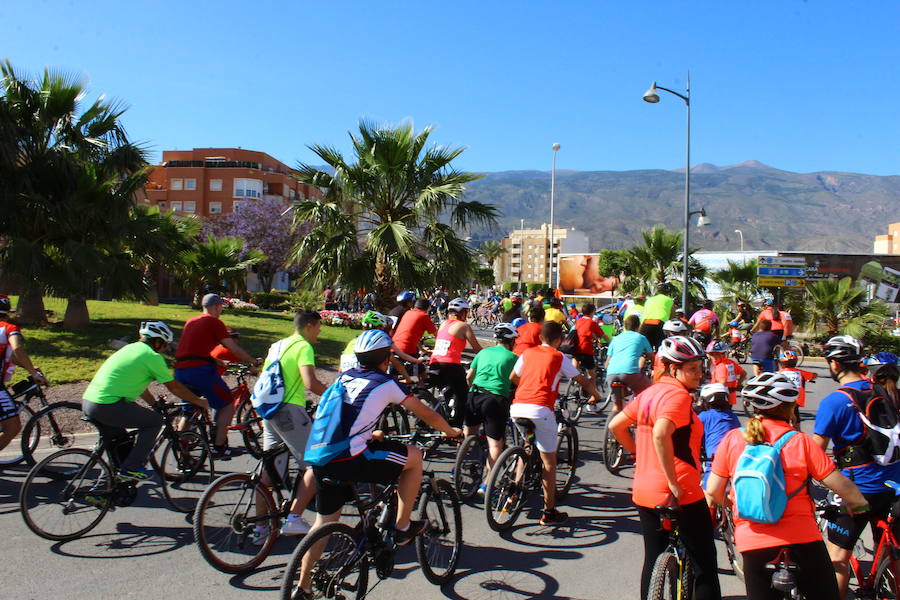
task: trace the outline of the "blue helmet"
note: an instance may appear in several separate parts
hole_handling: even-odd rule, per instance
[[[738,322],[740,321],[733,320],[735,321],[731,321],[727,324],[731,327],[738,327],[740,323]]]
[[[888,352],[879,352],[867,358],[866,363],[867,366],[880,366],[884,365],[893,366],[898,366],[898,358],[895,354]]]
[[[411,291],[404,291],[397,294],[396,300],[398,303],[402,303],[410,301],[415,301],[416,297],[415,293]]]
[[[520,317],[515,319],[514,319],[511,324],[515,327],[517,328],[527,323],[526,319]]]
[[[354,352],[359,354],[390,347],[392,345],[392,341],[389,335],[380,329],[371,329],[363,332],[356,340],[354,346]]]

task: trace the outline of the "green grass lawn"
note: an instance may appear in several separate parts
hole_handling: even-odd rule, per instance
[[[163,320],[174,330],[177,340],[185,321],[200,313],[186,306],[172,305],[147,306],[128,302],[87,301],[92,321],[91,325],[78,330],[65,330],[60,323],[53,322],[45,327],[23,329],[27,350],[33,361],[55,384],[90,380],[103,361],[114,352],[107,343],[114,339],[124,339],[129,342],[136,341],[139,322],[146,320]],[[239,344],[253,356],[264,357],[270,344],[293,333],[292,315],[260,311],[254,312],[239,312],[226,309],[221,318],[226,325],[240,332]],[[336,366],[339,362],[339,355],[348,341],[360,333],[348,328],[324,326],[315,347],[317,364],[321,366]],[[46,308],[55,312],[55,319],[61,321],[67,301],[56,298],[45,298]],[[18,368],[14,380],[24,378],[28,373]],[[12,297],[13,307],[17,300]]]

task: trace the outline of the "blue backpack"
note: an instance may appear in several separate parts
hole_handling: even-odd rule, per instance
[[[303,457],[304,461],[314,466],[323,466],[349,448],[350,438],[346,436],[344,430],[341,426],[343,405],[348,396],[341,377],[340,377],[323,392],[315,414],[313,423]]]
[[[776,523],[781,519],[789,499],[805,487],[806,481],[793,493],[787,494],[783,465],[781,459],[781,451],[785,444],[798,432],[794,430],[784,433],[773,445],[766,444],[747,445],[737,461],[733,483],[735,495],[735,507],[740,518],[759,523]]]
[[[251,395],[251,403],[258,415],[264,419],[271,419],[282,406],[285,396],[285,384],[280,361],[285,352],[301,340],[296,340],[284,347],[287,338],[271,345],[267,357],[268,364],[258,377]],[[297,385],[302,385],[302,379],[297,381]]]

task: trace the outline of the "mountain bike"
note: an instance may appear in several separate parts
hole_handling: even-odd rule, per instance
[[[542,487],[541,479],[542,463],[539,451],[535,443],[535,425],[530,419],[512,418],[521,435],[521,443],[508,448],[498,457],[487,480],[484,507],[488,526],[495,531],[503,531],[512,527],[524,508],[531,493],[541,493]],[[574,480],[578,456],[578,437],[576,428],[565,418],[557,406],[556,417],[559,425],[557,439],[556,498],[561,499],[568,493]]]
[[[804,348],[802,344],[798,344],[793,340],[787,338],[773,348],[773,355],[776,361],[784,351],[793,351],[797,356],[797,368],[803,364],[805,357]]]
[[[716,530],[723,541],[725,546],[728,561],[737,577],[742,581],[744,580],[743,561],[742,555],[737,551],[735,543],[734,534],[733,506],[729,502],[726,506],[716,505],[715,519]]]
[[[452,483],[459,499],[464,502],[470,501],[477,495],[479,487],[486,482],[484,476],[489,451],[487,436],[482,432],[477,435],[467,436],[458,449],[452,473]],[[505,447],[513,447],[521,444],[521,436],[518,428],[513,423],[511,418],[507,421]]]
[[[609,424],[616,412],[611,412],[604,423],[602,436],[604,465],[611,474],[618,475],[622,469],[631,458],[622,446],[609,427]],[[610,391],[607,402],[615,405],[619,411],[633,396],[627,385],[620,381],[615,381],[610,384]],[[630,430],[633,436],[636,430],[635,426],[630,426]]]
[[[248,381],[249,377],[252,373],[252,368],[241,363],[229,363],[226,374],[235,376],[237,385],[231,392],[235,408],[234,424],[228,426],[228,431],[239,431],[241,435],[246,449],[253,457],[258,459],[262,454],[262,442],[263,430],[262,419],[256,412],[250,400],[251,390]]]
[[[32,468],[24,482],[19,497],[20,510],[27,526],[41,538],[59,541],[71,540],[83,536],[99,524],[108,511],[132,505],[137,495],[136,481],[122,480],[116,475],[121,463],[133,446],[137,431],[118,436],[120,431],[84,417],[85,421],[98,429],[99,440],[92,450],[73,448],[61,450],[43,459]],[[177,493],[177,486],[193,478],[205,465],[210,474],[214,472],[209,442],[195,430],[175,431],[173,420],[182,414],[184,404],[169,404],[159,401],[150,406],[164,417],[164,424],[155,448],[164,448],[158,460],[152,452],[149,460],[157,473],[164,498],[175,511],[188,512],[194,507]]]
[[[656,506],[660,513],[662,529],[669,533],[669,543],[665,551],[657,557],[651,575],[647,600],[689,600],[693,597],[694,577],[694,569],[680,536],[678,525],[678,516],[681,508],[676,505]]]
[[[289,559],[281,586],[281,599],[288,600],[296,599],[300,583],[300,572],[304,557],[314,547],[321,547],[321,554],[311,569],[312,598],[365,598],[371,589],[368,584],[370,565],[374,567],[379,581],[388,578],[394,570],[396,548],[394,539],[397,504],[396,482],[385,487],[370,499],[358,495],[354,482],[326,480],[324,484],[345,487],[352,491],[352,502],[360,518],[355,527],[339,522],[328,523],[316,528],[304,537]],[[448,481],[435,478],[434,471],[425,471],[417,505],[417,518],[427,522],[426,531],[414,540],[418,562],[427,581],[440,586],[454,575],[462,548],[462,519],[459,501]]]

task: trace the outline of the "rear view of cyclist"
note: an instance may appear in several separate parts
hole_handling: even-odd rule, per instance
[[[900,395],[897,384],[900,377],[900,368],[898,368],[898,357],[892,353],[888,352],[879,352],[867,359],[866,364],[871,378],[873,382],[883,387],[892,399],[896,405],[900,406]]]
[[[456,298],[448,303],[449,318],[439,327],[430,363],[436,370],[433,380],[440,387],[449,387],[451,393],[455,398],[455,407],[450,422],[456,427],[461,426],[464,421],[468,392],[465,369],[462,365],[462,352],[467,344],[477,353],[482,349],[472,329],[466,321],[469,311],[469,304],[462,298]]]
[[[118,477],[123,480],[147,480],[154,474],[144,468],[156,438],[163,424],[163,417],[158,413],[135,404],[135,399],[139,396],[150,405],[156,401],[147,386],[153,381],[163,384],[178,397],[204,410],[208,409],[208,401],[195,395],[183,385],[174,379],[160,353],[172,343],[174,338],[172,330],[162,321],[142,322],[139,329],[139,341],[126,345],[108,358],[99,369],[83,394],[83,410],[86,416],[117,432],[112,436],[116,439],[124,436],[126,429],[138,429],[138,434],[134,446],[120,466]]]

